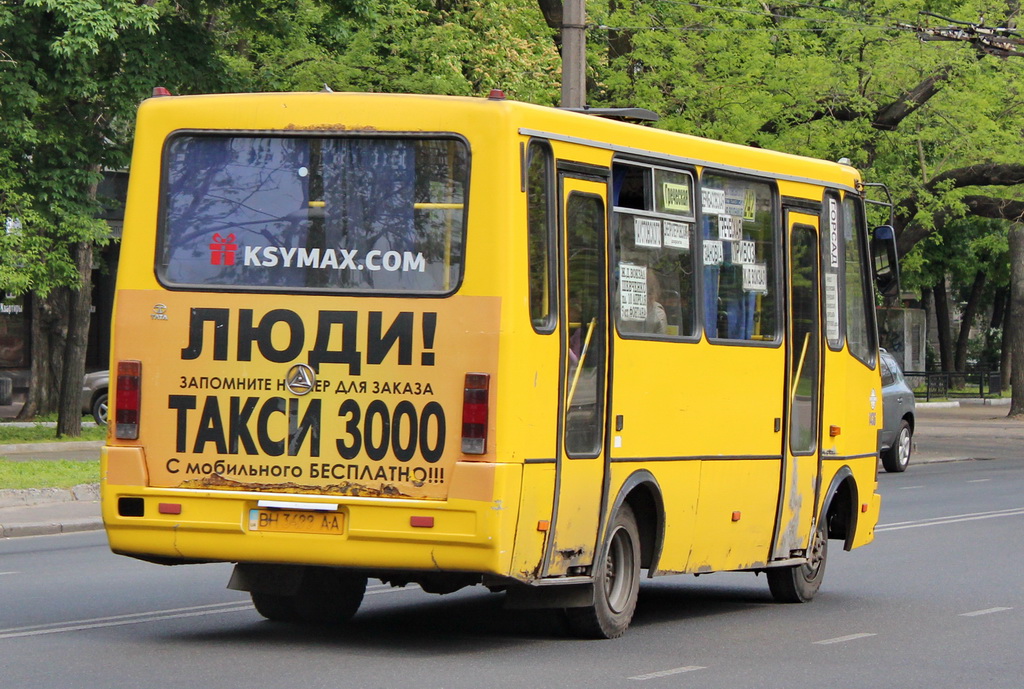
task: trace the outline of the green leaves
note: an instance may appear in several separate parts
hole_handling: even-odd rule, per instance
[[[68,60],[75,60],[87,56],[98,56],[105,45],[117,41],[121,34],[130,30],[141,30],[151,34],[155,33],[157,10],[146,3],[137,3],[131,0],[24,0],[25,8],[37,8],[45,13],[46,20],[53,25],[52,33],[49,37],[49,48],[53,55]]]

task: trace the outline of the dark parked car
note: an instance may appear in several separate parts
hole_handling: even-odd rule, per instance
[[[81,402],[83,414],[92,414],[97,424],[107,425],[108,402],[109,370],[103,370],[86,374],[84,379]]]
[[[913,392],[909,387],[897,362],[887,351],[881,350],[883,409],[883,428],[880,437],[880,446],[879,451],[884,469],[889,472],[904,472],[908,466],[912,451],[912,441],[915,424],[916,403]]]

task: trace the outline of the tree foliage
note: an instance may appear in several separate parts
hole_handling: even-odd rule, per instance
[[[965,303],[965,325],[958,337],[948,334],[947,368],[964,368],[968,330],[981,302],[1007,286],[1010,258],[1005,248],[1008,226],[1024,222],[1024,151],[1019,144],[1024,127],[1024,35],[1014,30],[1020,10],[1018,0],[871,0],[864,2],[797,3],[787,0],[702,3],[671,0],[612,0],[591,5],[591,76],[597,87],[591,93],[593,104],[645,106],[664,115],[658,126],[730,141],[830,159],[848,158],[871,181],[886,183],[896,202],[896,228],[911,283],[945,289],[946,276],[952,276],[955,295]]]
[[[177,93],[320,89],[484,95],[491,88],[502,88],[514,99],[555,105],[559,92],[560,0],[241,0],[229,4],[202,0],[13,0],[0,4],[0,215],[7,231],[0,238],[0,289],[33,295],[53,313],[68,312],[70,320],[55,325],[55,343],[69,366],[62,377],[70,387],[82,354],[61,344],[61,335],[88,305],[71,298],[87,286],[86,252],[108,240],[106,225],[96,220],[95,185],[103,169],[121,169],[127,164],[135,106],[159,84]],[[959,21],[1011,27],[1019,12],[1017,0],[846,0],[819,4],[780,0],[720,0],[712,4],[677,0],[592,0],[588,5],[588,77],[590,105],[647,107],[663,115],[659,127],[830,159],[849,158],[870,180],[885,182],[895,195],[901,248],[926,284],[929,274],[947,270],[959,279],[971,271],[948,263],[953,232],[974,232],[956,220],[973,214],[1008,222],[1024,217],[1024,161],[1019,143],[1024,126],[1024,58],[1001,56],[977,25],[967,25],[960,40],[922,42],[918,34]]]

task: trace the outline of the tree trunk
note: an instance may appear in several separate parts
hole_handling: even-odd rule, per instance
[[[31,300],[31,326],[30,381],[26,402],[19,414],[18,419],[26,420],[55,412],[57,407],[60,373],[63,367],[64,345],[67,334],[67,290],[59,288],[52,291],[45,297],[33,294]]]
[[[1008,328],[1011,372],[1012,397],[1009,417],[1024,417],[1024,328],[1020,327],[1024,324],[1024,224],[1012,223],[1009,233],[1009,243],[1011,266],[1011,282],[1010,319],[1013,327]]]
[[[964,309],[956,345],[954,365],[956,371],[963,373],[966,369],[966,362],[970,333],[984,290],[987,276],[984,271],[979,270],[976,274],[971,289],[968,300]]]
[[[921,287],[921,302],[925,315],[925,362],[924,371],[930,370],[928,353],[930,348],[930,328],[935,316],[934,311],[934,302],[931,287]]]
[[[562,0],[538,0],[538,4],[547,25],[556,31],[554,39],[557,48],[561,53],[562,39],[561,31],[563,22],[563,11]]]
[[[57,436],[80,437],[82,420],[81,393],[84,375],[92,300],[91,295],[91,279],[93,252],[93,245],[88,242],[80,242],[73,247],[79,279],[78,288],[69,294],[68,325],[63,368],[58,403]]]
[[[995,342],[995,333],[1002,329],[1007,309],[1009,291],[1008,287],[1000,287],[995,290],[991,318],[988,327],[985,332],[983,354],[984,367],[988,370],[999,370],[999,355]],[[1002,350],[1001,343],[998,350]]]
[[[936,322],[939,345],[940,370],[944,372],[951,372],[953,368],[953,355],[951,337],[951,330],[948,299],[946,289],[946,277],[944,273],[932,288],[934,298]]]
[[[1013,322],[1010,302],[1013,294],[1008,290],[1006,297],[1006,310],[1003,321],[1003,326],[1001,342],[1000,362],[1001,382],[1001,390],[1010,390],[1012,366],[1010,356],[1010,333],[1013,326]]]
[[[618,58],[632,54],[633,50],[632,38],[633,32],[629,30],[608,30],[608,58],[610,63]],[[609,15],[617,11],[620,0],[609,0]]]

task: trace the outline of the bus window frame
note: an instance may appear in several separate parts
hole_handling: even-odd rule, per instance
[[[793,254],[798,234],[805,233],[819,235],[821,230],[807,223],[790,219],[792,226],[787,226],[786,231],[789,236],[786,259],[788,280],[785,297],[787,309],[785,329],[790,345],[787,349],[787,367],[786,443],[789,454],[794,457],[808,457],[818,455],[821,445],[821,435],[824,371],[824,360],[821,344],[824,339],[821,266],[820,252],[810,251],[815,260],[815,266],[801,266],[818,272],[817,280],[810,280],[817,308],[807,309],[816,316],[815,330],[810,330],[809,335],[816,331],[817,339],[815,349],[816,360],[813,367],[796,367],[797,345],[795,328],[798,321],[796,317],[797,308],[792,279],[797,270],[793,260]],[[794,438],[798,429],[793,425],[798,416],[794,411],[796,404],[795,392],[799,382],[798,371],[812,371],[813,396],[808,407],[811,413],[808,439],[811,443],[809,448],[794,449]],[[812,237],[817,241],[808,242],[808,246],[821,245],[820,237]],[[797,207],[796,212],[802,212]]]
[[[703,273],[698,281],[701,301],[699,307],[700,329],[710,344],[718,346],[749,346],[763,348],[778,348],[784,343],[785,319],[784,309],[787,299],[783,296],[787,286],[788,275],[784,270],[784,240],[787,230],[784,226],[783,218],[782,199],[777,179],[770,175],[763,176],[733,172],[717,167],[705,166],[700,168],[696,196],[698,225],[703,215],[702,194],[704,177],[708,174],[765,184],[770,188],[771,196],[773,231],[774,267],[773,286],[775,290],[774,306],[775,332],[773,340],[757,340],[711,337],[704,326],[706,322],[705,303],[705,289]],[[698,227],[699,256],[703,256],[703,230]]]
[[[662,219],[673,219],[691,224],[690,267],[693,271],[691,297],[694,311],[691,332],[683,335],[623,331],[620,327],[620,320],[617,313],[611,313],[611,321],[618,338],[629,340],[685,342],[695,343],[701,340],[703,333],[703,322],[700,307],[702,300],[702,281],[698,279],[700,264],[697,258],[701,249],[698,236],[699,200],[698,168],[680,164],[676,166],[665,160],[615,155],[609,167],[613,172],[617,164],[647,169],[650,175],[649,198],[644,199],[652,209],[639,209],[613,204],[614,188],[614,172],[609,180],[608,221],[608,233],[609,243],[608,252],[609,274],[608,280],[609,308],[617,308],[618,301],[619,279],[616,271],[620,262],[619,235],[615,221],[617,213]],[[689,176],[691,183],[693,212],[689,216],[672,214],[654,210],[656,203],[655,174],[658,170]]]
[[[608,443],[606,433],[609,410],[610,366],[613,358],[608,324],[610,297],[609,279],[610,261],[604,272],[601,288],[594,292],[599,296],[596,312],[604,314],[605,322],[599,332],[600,338],[594,346],[603,348],[602,357],[597,368],[595,396],[599,419],[596,428],[596,446],[593,450],[579,451],[574,447],[571,451],[569,440],[570,425],[569,418],[573,400],[569,398],[571,380],[563,380],[564,390],[560,397],[561,424],[559,430],[559,444],[567,459],[596,459],[607,453]],[[602,205],[603,228],[599,228],[596,244],[598,248],[604,247],[604,260],[608,261],[608,240],[609,206],[605,197],[589,191],[573,190],[566,191],[563,182],[564,178],[607,185],[610,180],[598,178],[586,173],[576,172],[564,175],[559,174],[558,193],[559,230],[558,241],[559,268],[558,277],[560,295],[564,290],[565,326],[565,347],[561,355],[563,362],[567,360],[571,325],[569,310],[570,298],[570,260],[566,252],[569,230],[568,204],[574,200],[593,200]],[[564,365],[559,374],[568,376],[569,367]],[[561,172],[570,169],[568,165],[556,167]]]
[[[558,309],[558,255],[557,246],[558,199],[557,178],[553,150],[549,140],[533,137],[526,142],[523,160],[523,177],[527,208],[527,280],[529,320],[533,329],[537,334],[548,335],[555,333],[559,322]],[[530,167],[534,155],[543,156],[545,183],[545,221],[546,263],[545,267],[548,293],[546,321],[541,325],[534,320],[532,310],[532,272],[535,267],[531,259],[531,243],[534,238],[530,224],[530,204],[529,177]]]
[[[877,369],[880,358],[878,352],[879,343],[875,303],[876,291],[870,268],[871,254],[867,225],[867,215],[863,197],[847,192],[841,197],[840,205],[842,217],[840,227],[843,247],[842,260],[844,276],[846,271],[845,244],[846,220],[845,206],[848,201],[852,202],[860,224],[853,228],[862,259],[868,267],[866,271],[862,266],[860,274],[864,299],[862,305],[865,310],[865,325],[868,337],[867,348],[869,355],[868,360],[863,359],[855,354],[849,346],[848,323],[846,317],[847,299],[845,278],[843,282],[842,302],[844,323],[843,328],[845,339],[844,343],[851,357],[873,371]]]
[[[325,129],[295,131],[243,129],[183,129],[171,131],[162,143],[159,161],[159,182],[153,264],[153,276],[161,287],[170,291],[222,293],[281,294],[437,299],[451,297],[460,291],[466,273],[473,177],[473,151],[467,136],[451,131],[400,131],[374,132]],[[166,163],[170,146],[177,139],[184,136],[218,138],[331,138],[415,140],[453,140],[463,144],[466,153],[464,219],[461,234],[463,261],[458,278],[447,291],[430,292],[353,289],[344,290],[303,287],[272,287],[253,285],[236,286],[170,282],[164,279],[165,264],[166,205],[169,183]]]

